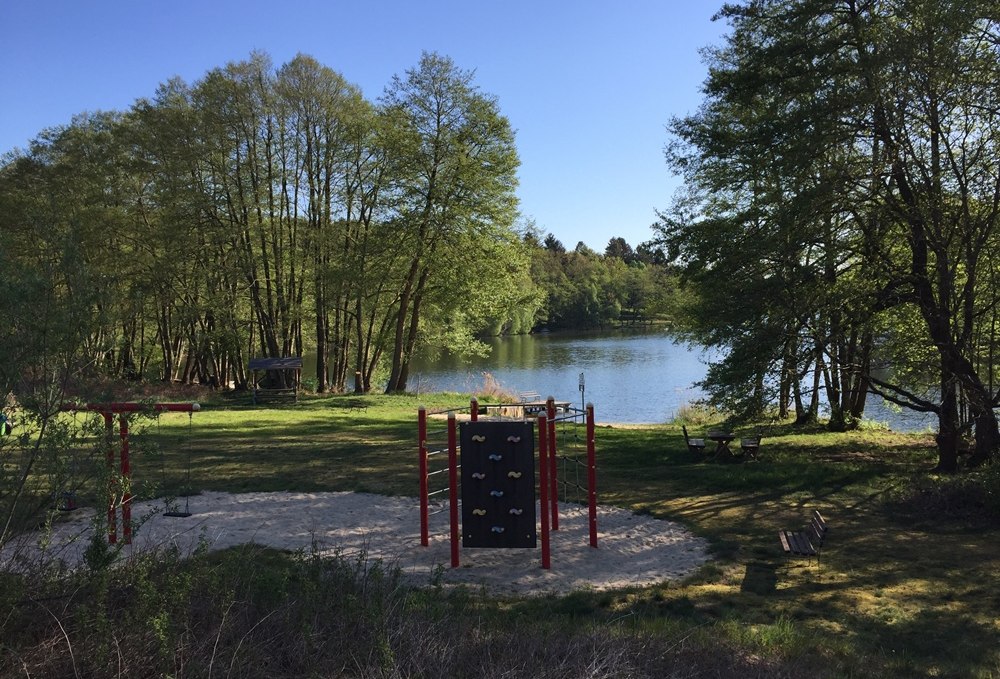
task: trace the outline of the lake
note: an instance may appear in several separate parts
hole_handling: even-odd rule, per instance
[[[487,373],[510,393],[533,391],[581,406],[584,399],[594,404],[597,421],[605,423],[662,423],[672,420],[681,407],[705,396],[694,384],[703,379],[713,355],[705,350],[680,343],[661,330],[623,331],[598,334],[542,334],[497,338],[489,342],[491,350],[488,357],[465,360],[446,354],[430,359],[418,359],[412,364],[408,388],[415,392],[455,391],[463,393],[473,393],[483,385]],[[889,408],[878,397],[870,396],[866,416],[900,431],[923,430],[937,422],[934,417],[906,411],[899,413]],[[578,390],[581,372],[584,380],[585,393]]]

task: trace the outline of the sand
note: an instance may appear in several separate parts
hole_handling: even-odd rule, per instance
[[[677,524],[607,506],[598,507],[598,548],[589,547],[587,508],[575,504],[560,507],[560,530],[551,534],[551,570],[541,569],[541,549],[460,549],[461,567],[450,568],[448,512],[431,515],[430,546],[419,545],[419,509],[417,499],[344,492],[300,493],[283,492],[235,494],[208,492],[188,498],[192,516],[185,518],[163,517],[164,500],[135,503],[133,510],[134,544],[124,549],[124,556],[133,551],[176,546],[185,555],[204,542],[211,549],[222,549],[252,542],[288,551],[319,549],[320,553],[355,558],[360,554],[400,566],[408,581],[416,585],[472,585],[500,594],[528,595],[563,594],[580,589],[600,590],[651,585],[688,576],[709,559],[707,542]],[[73,566],[79,563],[92,533],[93,510],[84,508],[65,515],[53,531],[47,552]],[[39,555],[37,534],[21,540],[20,554]],[[9,558],[16,546],[11,544],[0,553],[0,563]],[[183,498],[173,507],[184,509]]]

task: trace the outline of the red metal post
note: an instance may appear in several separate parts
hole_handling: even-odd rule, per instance
[[[109,412],[103,412],[106,432],[106,455],[108,478],[107,507],[108,540],[110,544],[115,544],[117,540],[116,511],[115,503],[116,491],[115,474],[113,436],[113,414]]]
[[[131,491],[129,448],[128,415],[123,413],[119,415],[121,444],[120,457],[120,468],[122,488],[122,533],[125,544],[131,544],[131,502],[132,496]]]
[[[548,416],[548,450],[550,470],[550,477],[551,527],[553,531],[559,530],[558,502],[558,485],[557,468],[558,464],[555,420],[556,414],[555,397],[549,396],[546,402],[546,408]]]
[[[590,535],[590,547],[598,548],[597,521],[597,503],[596,470],[595,425],[594,408],[592,404],[588,404],[586,408],[586,427],[588,478],[589,531]]]
[[[470,420],[474,422],[478,421],[478,410],[479,406],[477,398],[472,398],[470,402]]]
[[[61,406],[61,410],[73,412],[83,410],[98,412],[104,417],[108,449],[106,454],[109,477],[108,490],[108,539],[110,544],[117,543],[116,504],[117,483],[114,467],[114,450],[111,444],[113,437],[113,415],[120,414],[120,472],[122,480],[122,505],[123,537],[128,545],[131,541],[131,492],[128,429],[126,413],[139,412],[186,412],[191,413],[200,411],[200,403],[170,403],[148,404],[129,402],[113,402],[111,403],[92,403],[86,404],[66,403]]]
[[[541,529],[542,569],[550,569],[551,563],[549,536],[549,527],[548,476],[547,427],[547,418],[543,415],[539,415],[538,419],[539,439],[539,474]]]
[[[458,456],[457,431],[455,413],[451,412],[448,416],[449,475],[450,530],[451,544],[451,566],[456,569],[459,565],[459,536],[458,499]]]
[[[427,433],[427,417],[426,408],[422,406],[418,410],[418,452],[420,519],[420,537],[421,545],[428,546],[429,542],[429,517],[428,460],[426,443]]]

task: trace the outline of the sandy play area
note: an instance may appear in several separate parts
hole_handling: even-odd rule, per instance
[[[132,551],[174,545],[187,553],[204,540],[215,550],[251,542],[286,550],[309,550],[314,541],[323,553],[353,556],[366,549],[369,557],[397,564],[415,585],[430,584],[437,570],[443,585],[465,583],[500,593],[532,594],[565,593],[582,588],[603,589],[652,584],[689,575],[708,559],[707,542],[676,524],[606,506],[598,507],[599,549],[589,547],[586,508],[572,504],[560,507],[560,530],[551,534],[552,569],[542,570],[540,549],[461,549],[461,567],[449,569],[448,512],[431,515],[431,546],[419,545],[419,511],[417,499],[346,492],[300,493],[281,492],[234,494],[209,492],[189,498],[191,516],[186,518],[163,517],[163,500],[137,503],[133,509],[134,537]],[[90,537],[93,510],[84,508],[62,517],[48,550],[70,564],[78,563]],[[9,548],[0,557],[9,557]]]

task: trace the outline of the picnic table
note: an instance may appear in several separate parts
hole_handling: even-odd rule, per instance
[[[519,404],[523,409],[525,414],[528,415],[544,413],[547,407],[547,400],[540,400],[523,401]],[[569,401],[563,401],[555,400],[554,403],[557,412],[564,412],[568,410],[570,405]]]
[[[730,432],[720,431],[710,431],[705,438],[716,443],[716,448],[714,458],[718,458],[721,454],[725,453],[732,456],[732,452],[729,448],[729,444],[737,437]]]

